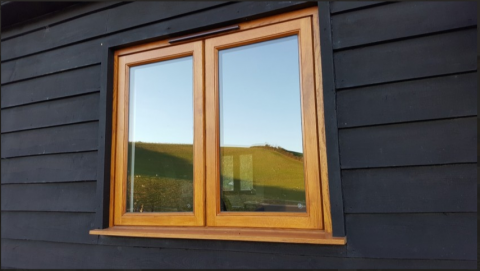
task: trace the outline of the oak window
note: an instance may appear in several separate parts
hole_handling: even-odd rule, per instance
[[[345,244],[345,238],[331,238],[331,230],[324,133],[317,9],[311,8],[241,24],[236,30],[220,34],[174,43],[162,41],[116,51],[112,149],[110,229],[92,230],[92,234],[131,236],[189,238],[335,244]]]

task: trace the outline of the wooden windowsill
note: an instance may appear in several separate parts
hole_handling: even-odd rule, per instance
[[[319,244],[330,245],[346,245],[346,237],[333,237],[329,234],[321,230],[305,230],[283,229],[247,228],[213,227],[156,227],[134,226],[114,226],[106,229],[95,229],[88,232],[92,235],[120,236],[127,237],[167,238],[194,239],[225,240],[245,241],[268,242],[295,243]]]

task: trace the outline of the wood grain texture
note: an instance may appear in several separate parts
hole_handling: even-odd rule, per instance
[[[314,2],[292,2],[288,1],[276,2],[261,2],[247,1],[210,9],[160,22],[146,25],[105,36],[59,48],[33,55],[2,63],[1,83],[3,84],[34,77],[100,63],[103,48],[131,45],[171,36],[197,32],[210,28],[223,26],[267,15],[274,15],[285,11],[314,5]]]
[[[339,133],[341,165],[343,169],[419,165],[427,165],[457,163],[472,163],[477,162],[475,145],[477,140],[476,123],[476,117],[400,124],[347,129],[342,129]]]
[[[46,127],[59,125],[98,120],[99,96],[98,92],[90,94],[51,101],[16,107],[2,110],[1,119],[1,129],[2,133],[11,132],[29,129]]]
[[[1,188],[1,207],[2,211],[35,211],[78,212],[95,212],[94,201],[96,182],[92,181],[86,182],[36,184],[3,184]]]
[[[339,269],[370,268],[429,268],[440,269],[451,268],[456,269],[476,267],[476,261],[422,260],[378,259],[344,258],[294,255],[290,253],[280,254],[270,254],[246,252],[235,252],[219,250],[170,249],[139,247],[97,246],[82,244],[73,244],[46,242],[2,239],[2,266],[12,266],[18,268],[119,268],[126,269],[150,268],[161,266],[165,268],[242,268],[297,269],[303,268],[312,269],[326,268]],[[28,254],[32,257],[24,257]]]
[[[205,211],[204,142],[204,135],[203,114],[204,106],[203,99],[204,95],[203,58],[203,41],[197,41],[189,43],[147,51],[142,51],[132,54],[119,57],[115,82],[114,94],[117,99],[115,105],[115,130],[112,134],[112,139],[115,143],[112,155],[116,156],[112,164],[112,176],[114,195],[109,202],[113,212],[113,224],[136,226],[142,225],[157,226],[205,226]],[[193,171],[194,175],[193,182],[193,212],[164,212],[148,213],[126,212],[127,190],[127,173],[129,124],[129,94],[130,66],[140,65],[174,59],[191,55],[193,62],[193,105],[195,114],[194,125],[194,144]]]
[[[107,2],[98,2],[82,3],[85,5],[79,5],[68,7],[59,12],[56,12],[39,18],[35,18],[29,21],[7,29],[2,29],[1,36],[2,41],[19,36],[28,32],[31,32],[47,26],[58,24],[72,19],[78,17],[86,15],[90,13],[97,12],[104,9],[112,8],[122,3],[120,2],[109,1]]]
[[[444,213],[440,214],[350,214],[346,216],[348,237],[347,252],[349,257],[373,258],[423,259],[476,260],[477,233],[477,217],[476,213],[457,214],[453,213]]]
[[[61,153],[97,150],[98,144],[98,122],[92,122],[39,129],[10,133],[1,135],[1,145],[2,143],[1,157],[6,158],[20,156]]]
[[[36,102],[40,102],[55,99],[62,98],[74,95],[84,94],[99,91],[100,87],[100,65],[96,65],[65,72],[54,74],[47,76],[19,82],[2,86],[1,93],[1,104],[2,108],[22,105]]]
[[[403,2],[394,3],[346,13],[339,14],[332,17],[333,48],[338,49],[378,42],[382,42],[394,39],[402,38],[477,25],[477,2],[461,2],[445,1],[443,2],[419,2],[415,3]],[[451,16],[451,14],[456,14],[456,16]]]
[[[478,86],[476,73],[463,74],[432,78],[416,80],[358,88],[341,91],[337,93],[338,127],[343,128],[401,122],[470,116],[477,115],[477,90]]]
[[[14,183],[39,183],[60,182],[96,180],[97,158],[97,151],[68,154],[60,154],[4,159],[1,160],[1,184]]]
[[[410,79],[476,70],[477,66],[476,59],[477,52],[476,41],[476,29],[467,29],[458,31],[427,36],[363,47],[356,49],[341,51],[334,54],[335,64],[336,84],[337,88],[345,88]]]
[[[451,212],[477,212],[477,169],[476,164],[464,164],[460,165],[427,166],[377,169],[343,170],[342,175],[342,181],[346,213],[418,213]]]
[[[275,254],[283,254],[300,255],[334,257],[346,257],[346,246],[321,245],[286,243],[258,242],[245,242],[239,241],[217,240],[185,239],[150,238],[144,238],[109,236],[103,235],[98,238],[99,245],[107,245],[112,246],[166,248],[204,250],[229,251],[233,252],[237,251],[244,252]]]
[[[94,214],[90,213],[78,213],[56,212],[6,212],[2,211],[1,216],[2,221],[1,226],[1,237],[11,239],[34,240],[74,243],[96,243],[96,237],[88,235],[88,231],[93,225]]]
[[[377,5],[381,5],[387,3],[386,1],[331,1],[330,8],[330,10],[332,14],[356,9],[369,7]]]
[[[346,241],[346,237],[332,237],[331,234],[315,229],[282,229],[268,228],[250,227],[245,227],[212,227],[208,226],[204,227],[188,227],[180,226],[174,227],[128,226],[116,226],[105,229],[95,229],[90,231],[90,235],[100,235],[130,237],[155,238],[205,239],[216,240],[251,241],[256,242],[300,243],[307,244],[330,245],[345,245]],[[172,216],[172,220],[181,221],[177,218]]]
[[[206,142],[207,146],[206,161],[206,185],[208,191],[216,191],[213,195],[206,198],[207,210],[206,214],[208,226],[243,227],[291,228],[314,229],[324,229],[322,216],[323,208],[321,197],[319,164],[318,157],[318,132],[316,126],[315,87],[315,78],[313,58],[311,17],[299,18],[287,13],[284,20],[296,19],[288,21],[211,38],[205,40],[206,105]],[[294,34],[299,36],[299,53],[301,73],[301,86],[302,120],[305,164],[305,190],[308,213],[296,214],[291,213],[287,214],[270,212],[261,213],[237,212],[220,212],[220,159],[218,149],[220,145],[219,111],[218,50],[232,48],[287,36]],[[316,8],[312,8],[312,12],[317,12]]]
[[[192,12],[225,4],[227,2],[221,1],[188,1],[179,3],[174,1],[152,1],[150,2],[134,2],[118,7],[97,12],[39,30],[2,42],[2,50],[1,55],[2,61],[7,61],[10,59],[41,52],[45,50],[67,45],[73,43],[87,39],[90,39],[138,26],[179,16],[183,14]]]
[[[333,236],[345,236],[345,228],[344,219],[340,169],[340,163],[338,147],[338,133],[336,107],[336,98],[335,79],[333,63],[333,52],[331,44],[331,32],[330,4],[326,2],[318,2],[318,11],[320,47],[321,60],[319,65],[322,71],[322,78],[317,83],[317,88],[321,87],[323,100],[323,109],[325,136],[325,141],[328,171],[328,188],[330,195],[330,205],[332,225],[332,232]],[[317,107],[322,106],[317,101]],[[321,94],[317,94],[319,98]]]

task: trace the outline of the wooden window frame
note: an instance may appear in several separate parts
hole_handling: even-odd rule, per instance
[[[326,154],[319,32],[317,6],[239,24],[239,29],[232,33],[223,33],[172,44],[165,40],[130,47],[114,51],[114,83],[112,129],[112,151],[109,228],[92,230],[90,234],[99,235],[164,238],[208,239],[342,245],[346,243],[346,237],[332,237],[332,230]],[[219,187],[218,102],[218,86],[216,78],[218,50],[287,36],[298,34],[299,40],[302,113],[306,181],[307,213],[272,213],[220,212],[219,201]],[[194,213],[155,213],[129,214],[125,212],[126,162],[128,134],[128,90],[124,91],[128,85],[128,67],[181,57],[181,56],[194,55],[194,180]],[[206,190],[216,192],[214,197],[205,197]],[[274,227],[264,228],[265,222]],[[254,222],[260,218],[264,219],[260,223]],[[210,88],[215,91],[203,91]]]

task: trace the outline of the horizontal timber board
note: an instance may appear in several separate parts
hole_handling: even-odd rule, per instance
[[[99,92],[95,93],[56,100],[5,109],[1,110],[1,133],[53,126],[98,120],[99,118]]]
[[[362,8],[386,3],[385,1],[332,1],[330,5],[330,9],[331,13],[336,13],[340,12],[347,11],[354,9]]]
[[[455,165],[409,167],[374,169],[342,170],[342,179],[343,193],[346,213],[426,213],[449,212],[477,212],[477,164],[459,164]]]
[[[477,2],[453,1],[444,1],[442,2],[399,2],[340,14],[332,16],[332,26],[333,48],[338,49],[401,38],[477,25]]]
[[[2,63],[1,83],[3,84],[34,77],[100,63],[102,54],[105,47],[116,46],[122,46],[127,43],[136,44],[160,39],[175,35],[186,34],[219,27],[281,12],[313,5],[315,2],[265,2],[261,1],[257,2],[250,1],[248,2],[240,2],[174,18],[156,23],[131,29],[79,43],[74,44],[33,55]]]
[[[3,184],[1,188],[1,211],[27,211],[72,212],[95,212],[95,201],[96,181],[89,181],[87,182],[57,183],[35,184]]]
[[[96,150],[91,152],[47,155],[25,157],[6,159],[1,160],[1,184],[14,183],[39,183],[62,182],[80,181],[91,180],[96,180],[97,176],[97,167],[98,163]]]
[[[334,54],[336,81],[337,88],[344,88],[411,79],[477,70],[476,56],[477,52],[477,28],[450,32],[385,43],[337,52]]]
[[[82,68],[36,78],[5,85],[1,89],[1,104],[2,108],[9,107],[61,98],[76,95],[99,91],[100,89],[100,76],[101,74],[100,65],[95,65]]]
[[[341,128],[412,121],[471,116],[477,114],[477,73],[471,73],[415,80],[350,89],[337,92],[337,104],[338,126]]]
[[[180,2],[170,1],[153,1],[149,2],[142,1],[130,3],[77,18],[66,22],[42,29],[2,42],[1,59],[5,61],[16,58],[61,46],[123,30],[129,28],[148,23],[163,20],[199,10],[216,6],[226,3],[221,1],[184,1]]]
[[[127,237],[111,236],[104,236],[99,236],[98,244],[103,245],[109,245],[131,247],[129,246],[138,247],[175,248],[184,249],[210,250],[235,251],[262,253],[271,253],[299,255],[321,256],[330,257],[346,257],[346,246],[330,245],[318,245],[306,244],[284,243],[258,242],[231,241],[217,240],[186,239],[154,238]]]
[[[419,122],[385,125],[359,128],[341,129],[339,133],[339,138],[341,165],[342,169],[357,168],[366,168],[400,166],[445,164],[456,163],[476,163],[477,158],[476,153],[477,136],[476,117]]]
[[[346,221],[348,241],[347,246],[348,257],[373,258],[427,259],[472,260],[476,260],[477,236],[477,213],[471,213],[457,214],[453,213],[441,213],[437,214],[346,214]]]
[[[1,237],[11,239],[34,240],[75,243],[96,243],[97,238],[88,234],[88,230],[93,227],[94,213],[79,213],[57,212],[1,212]]]
[[[107,1],[109,2],[85,2],[80,5],[71,6],[64,9],[60,11],[51,13],[41,17],[30,20],[7,29],[2,29],[1,36],[2,42],[7,39],[31,32],[41,28],[50,26],[64,22],[72,19],[78,17],[91,13],[116,6],[122,2]]]
[[[142,268],[180,268],[233,268],[237,269],[246,268],[277,268],[281,269],[288,268],[294,269],[305,268],[313,269],[324,268],[429,268],[443,269],[448,268],[476,268],[476,261],[444,261],[383,259],[370,259],[348,258],[304,256],[285,254],[237,252],[220,250],[169,249],[140,247],[107,246],[78,244],[57,243],[49,242],[2,239],[2,265],[20,268],[92,268],[96,269],[107,268],[137,269]]]
[[[10,157],[34,155],[86,151],[98,150],[98,121],[93,122],[84,123],[30,130],[4,134],[1,135],[1,158],[6,158]]]

